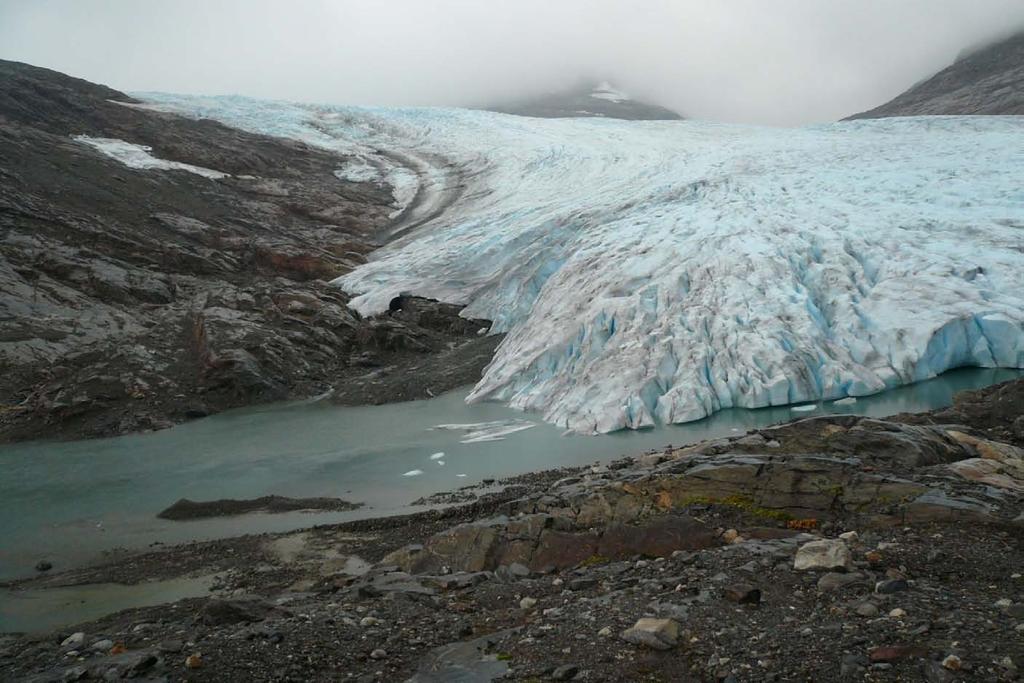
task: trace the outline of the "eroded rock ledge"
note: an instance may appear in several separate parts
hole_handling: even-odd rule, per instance
[[[780,530],[806,530],[839,520],[861,527],[889,527],[916,523],[955,522],[1013,525],[1024,486],[1024,449],[969,434],[951,426],[920,426],[853,416],[811,418],[737,437],[652,454],[558,482],[549,489],[511,503],[507,515],[461,525],[394,552],[383,560],[415,574],[445,569],[475,572],[518,563],[538,572],[574,566],[592,556],[621,559],[636,555],[662,556],[673,549],[694,550],[722,544],[715,533],[693,517],[712,506],[726,507]],[[765,529],[753,532],[763,538]]]

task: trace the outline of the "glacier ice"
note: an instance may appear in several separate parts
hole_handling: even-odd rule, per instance
[[[288,136],[351,154],[377,155],[383,168],[396,158],[420,163],[417,206],[454,181],[462,188],[456,199],[374,254],[372,261],[339,280],[362,313],[382,312],[398,294],[417,294],[468,305],[463,315],[494,320],[493,331],[508,333],[469,400],[502,400],[576,431],[599,432],[700,419],[720,409],[803,403],[866,395],[963,366],[1024,367],[1024,123],[1022,117],[936,117],[869,120],[780,129],[686,121],[630,122],[602,119],[541,120],[468,110],[328,107],[248,100],[151,95],[157,105],[267,134]]]

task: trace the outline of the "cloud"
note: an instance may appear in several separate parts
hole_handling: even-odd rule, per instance
[[[600,0],[239,0],[152,2],[129,0],[0,0],[0,57],[42,65],[125,90],[159,90],[211,94],[234,93],[263,97],[352,104],[472,106],[550,91],[578,82],[581,77],[608,79],[633,94],[697,118],[783,125],[832,120],[878,105],[950,63],[961,49],[1024,26],[1024,4],[1017,0],[729,0],[647,0],[643,2]]]

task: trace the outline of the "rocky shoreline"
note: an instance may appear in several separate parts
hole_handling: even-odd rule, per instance
[[[883,419],[846,416],[814,417],[696,445],[655,451],[591,467],[535,473],[509,480],[499,492],[458,491],[461,504],[416,514],[179,546],[122,557],[103,565],[18,582],[14,591],[114,581],[129,582],[217,574],[211,595],[117,614],[44,634],[4,636],[0,642],[0,669],[5,680],[59,681],[121,678],[227,681],[443,681],[447,680],[716,681],[1008,681],[1019,680],[1024,655],[1024,379],[960,394],[950,409]]]

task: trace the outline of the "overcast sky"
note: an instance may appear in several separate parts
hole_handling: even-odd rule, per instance
[[[556,89],[588,77],[608,79],[627,92],[695,118],[785,125],[833,120],[880,104],[950,63],[963,48],[1024,27],[1024,0],[1009,0],[153,0],[0,0],[0,57],[52,68],[128,91],[155,90],[210,94],[230,94],[348,104],[473,105]]]

